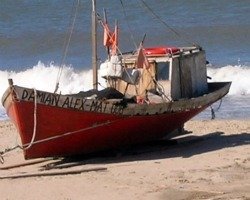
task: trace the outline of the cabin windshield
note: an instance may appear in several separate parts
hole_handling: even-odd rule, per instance
[[[169,62],[157,62],[157,80],[161,81],[162,80],[169,80]]]

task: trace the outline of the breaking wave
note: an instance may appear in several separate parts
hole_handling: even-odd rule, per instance
[[[232,83],[229,93],[229,95],[249,95],[250,93],[250,80],[249,82],[250,74],[250,67],[248,66],[237,65],[233,66],[231,65],[227,65],[229,66],[219,67],[221,68],[208,67],[208,73],[207,71],[208,76],[212,78],[210,81],[222,81],[220,82],[227,81],[231,81]]]
[[[55,65],[51,63],[47,65],[39,61],[38,64],[24,71],[17,72],[13,71],[0,71],[0,81],[1,79],[0,88],[0,98],[8,86],[8,80],[9,78],[13,79],[14,84],[17,85],[30,88],[35,88],[41,90],[52,92],[54,91],[59,70],[59,66]],[[76,71],[72,66],[64,66],[61,76],[60,81],[59,91],[64,94],[76,93],[80,91],[84,91],[88,90],[92,88],[92,70]],[[105,84],[105,82],[100,79],[101,84]]]

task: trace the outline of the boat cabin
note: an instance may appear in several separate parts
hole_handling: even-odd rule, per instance
[[[144,100],[148,99],[152,102],[157,103],[161,101],[174,101],[179,99],[196,97],[207,93],[208,89],[207,80],[205,51],[200,48],[194,47],[175,48],[175,47],[161,47],[157,48],[145,48],[144,51],[148,62],[147,66],[142,67],[138,67],[138,56],[132,53],[122,54],[124,55],[113,56],[108,60],[100,65],[101,76],[106,79],[108,86],[114,88],[126,96],[135,96],[139,99]]]

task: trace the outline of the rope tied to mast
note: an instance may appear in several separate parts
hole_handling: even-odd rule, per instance
[[[140,0],[142,5],[152,14],[154,18],[158,20],[167,28],[171,31],[177,36],[182,39],[189,44],[196,46],[200,46],[196,44],[195,43],[190,41],[187,38],[187,34],[186,37],[182,36],[185,34],[181,33],[184,34],[182,35],[179,33],[173,28],[169,25],[157,14],[156,15],[156,11],[155,13],[152,8],[149,7],[147,3],[143,0]]]
[[[80,0],[77,0],[77,2],[75,6],[74,7],[74,2],[73,4],[71,13],[71,18],[68,33],[65,38],[64,43],[64,47],[63,56],[62,56],[60,64],[59,69],[57,76],[57,79],[55,88],[54,93],[56,93],[59,88],[59,84],[62,73],[63,67],[63,63],[65,63],[65,61],[68,51],[69,46],[72,36],[75,25],[75,23],[78,11],[79,3],[80,5]],[[74,15],[73,15],[73,11],[74,11]],[[73,16],[72,18],[72,14]]]
[[[137,49],[138,47],[135,40],[133,32],[129,23],[128,22],[127,18],[128,18],[125,8],[124,4],[122,0],[120,0],[120,1],[122,8],[124,17],[128,28],[130,33],[130,37],[132,41],[135,48]]]

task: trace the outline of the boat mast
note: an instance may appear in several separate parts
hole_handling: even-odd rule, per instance
[[[96,0],[92,0],[92,60],[93,78],[93,89],[98,89],[98,83],[97,66],[97,27],[96,10]]]

